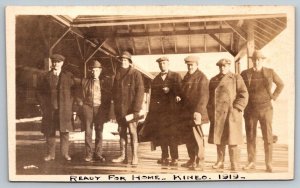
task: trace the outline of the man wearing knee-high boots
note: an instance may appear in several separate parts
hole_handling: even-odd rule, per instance
[[[272,69],[264,67],[263,66],[264,61],[266,58],[261,51],[255,50],[252,57],[253,64],[253,68],[248,69],[242,72],[241,75],[243,78],[247,87],[249,94],[249,102],[245,110],[244,116],[245,122],[247,141],[248,163],[244,168],[244,170],[254,169],[256,160],[256,138],[257,124],[259,120],[261,128],[264,143],[265,156],[266,170],[268,172],[273,172],[272,165],[273,136],[272,131],[272,119],[273,113],[272,100],[276,100],[279,95],[283,89],[284,85],[281,79]],[[273,93],[272,91],[272,84],[275,83],[276,87]]]
[[[61,154],[65,160],[70,161],[71,159],[69,152],[69,132],[73,131],[72,123],[71,121],[72,117],[74,93],[75,85],[75,80],[72,73],[63,70],[63,68],[65,57],[59,54],[54,54],[50,56],[52,64],[52,69],[41,77],[38,88],[38,98],[40,102],[41,106],[43,119],[42,120],[42,131],[45,135],[46,139],[47,154],[44,159],[46,161],[50,161],[55,159],[55,149],[56,144],[55,140],[56,130],[59,130],[60,134]]]
[[[132,153],[132,164],[137,166],[138,162],[138,157],[137,153],[138,147],[137,122],[138,116],[139,118],[139,113],[142,108],[143,99],[144,95],[144,85],[141,73],[132,67],[132,63],[131,54],[125,50],[120,57],[121,65],[118,69],[115,76],[113,87],[113,94],[114,108],[117,122],[119,127],[118,128],[120,136],[120,145],[121,153],[120,157],[112,160],[112,162],[121,162],[128,163],[127,148],[127,129],[129,129]],[[125,116],[131,114],[133,114],[134,117],[132,121],[128,122],[126,121]]]

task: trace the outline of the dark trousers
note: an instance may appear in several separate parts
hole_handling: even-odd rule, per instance
[[[204,144],[204,137],[201,126],[195,126],[195,124],[194,123],[191,127],[192,135],[190,139],[189,138],[186,144],[187,149],[190,160],[190,161],[195,162],[195,160],[198,161],[203,162],[205,157],[204,154],[205,149]]]
[[[83,108],[84,121],[85,133],[85,148],[86,156],[92,156],[93,154],[92,138],[93,128],[93,124],[95,127],[95,131],[96,135],[95,142],[95,155],[99,157],[102,157],[103,149],[102,151],[103,133],[103,128],[104,122],[100,120],[99,114],[98,116],[99,107],[92,107],[88,105],[84,105]]]
[[[52,119],[53,121],[51,125],[53,127],[48,127],[47,129],[47,133],[45,134],[46,138],[47,155],[50,155],[51,157],[55,157],[56,141],[55,142],[56,131],[56,127],[59,127],[59,121],[58,112],[56,109],[54,112],[53,110]],[[69,132],[61,132],[60,130],[60,148],[62,156],[70,155],[69,154]]]
[[[62,156],[64,156],[69,155],[69,132],[60,132],[60,147]],[[53,136],[46,136],[47,154],[51,156],[51,157],[55,157],[55,152],[56,146],[55,135]]]
[[[162,159],[166,159],[169,158],[169,151],[170,149],[170,154],[172,159],[178,159],[178,146],[176,140],[173,138],[168,139],[167,141],[163,141],[161,144],[162,155]]]
[[[255,162],[256,160],[256,140],[257,126],[258,120],[260,123],[261,129],[264,142],[265,158],[266,165],[270,165],[272,162],[273,139],[272,128],[272,122],[273,110],[272,106],[269,107],[261,109],[256,109],[250,108],[246,109],[245,114],[244,114],[246,130],[247,142],[248,162]]]

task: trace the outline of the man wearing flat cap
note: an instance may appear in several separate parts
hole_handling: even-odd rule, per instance
[[[249,102],[245,110],[244,114],[246,131],[247,141],[248,163],[244,168],[245,170],[254,169],[256,160],[256,136],[257,126],[258,120],[260,123],[264,144],[265,156],[266,172],[273,172],[272,165],[273,135],[272,132],[272,119],[273,113],[272,100],[276,100],[279,95],[283,89],[284,85],[280,77],[276,74],[274,70],[269,68],[263,67],[263,64],[266,58],[261,51],[255,50],[252,57],[253,64],[253,68],[248,69],[242,72],[241,75],[243,78],[247,87],[249,94]],[[272,91],[272,84],[275,83],[276,87],[273,93]]]
[[[161,152],[162,150],[161,158],[157,162],[162,165],[178,166],[178,146],[179,130],[177,125],[178,123],[178,114],[179,116],[178,102],[182,99],[180,98],[181,92],[181,76],[177,73],[169,70],[169,61],[168,57],[161,57],[156,60],[161,72],[155,77],[151,84],[151,92],[149,112],[145,121],[145,128],[144,135],[149,135],[151,141],[157,146],[161,146]],[[169,155],[170,150],[171,160],[170,162]]]
[[[75,80],[73,74],[62,69],[64,63],[65,57],[59,54],[54,54],[50,56],[52,64],[51,70],[41,77],[38,87],[38,98],[41,104],[42,112],[43,116],[42,123],[42,131],[46,138],[47,150],[47,154],[44,160],[46,161],[55,160],[55,149],[56,144],[55,140],[56,130],[58,129],[60,133],[61,154],[65,160],[70,161],[71,159],[69,152],[69,132],[73,131],[72,123],[71,121],[72,117],[73,105],[75,95],[74,91],[75,87]]]
[[[83,78],[81,82],[82,96],[81,95],[82,101],[79,103],[82,105],[83,119],[83,123],[85,130],[85,156],[84,161],[89,162],[94,159],[97,161],[103,162],[106,160],[102,155],[103,151],[102,147],[103,135],[103,127],[105,122],[108,121],[108,116],[111,98],[111,94],[112,84],[110,77],[101,74],[102,70],[102,66],[100,62],[94,59],[90,67],[91,75],[89,78]],[[96,136],[95,141],[95,149],[93,152],[92,140],[92,136],[93,126],[95,129]]]
[[[202,131],[201,124],[208,123],[208,119],[206,106],[208,101],[208,80],[206,76],[203,72],[198,69],[198,56],[189,56],[184,59],[187,66],[188,71],[183,79],[181,88],[182,92],[182,104],[181,121],[184,126],[183,136],[182,136],[184,144],[185,142],[190,160],[185,163],[181,165],[181,166],[193,169],[203,170],[204,162],[204,136]]]
[[[128,163],[127,146],[127,129],[129,129],[130,137],[131,141],[132,161],[133,166],[138,164],[138,158],[137,153],[138,147],[137,126],[137,122],[139,115],[139,113],[142,108],[144,93],[144,85],[141,73],[132,67],[132,63],[131,54],[125,50],[120,57],[120,66],[117,71],[115,77],[113,87],[113,95],[114,107],[116,118],[119,128],[118,128],[120,136],[120,147],[121,153],[120,157],[112,160],[112,162],[121,162]],[[134,115],[133,121],[127,122],[125,116],[130,114]]]
[[[238,170],[238,164],[239,154],[238,145],[243,144],[242,123],[242,112],[246,106],[248,101],[248,94],[247,89],[241,76],[230,72],[230,67],[231,61],[228,59],[221,59],[216,64],[219,68],[219,74],[211,78],[209,85],[209,101],[207,107],[210,123],[209,135],[208,139],[208,143],[217,145],[217,162],[211,168],[218,169],[223,169],[224,165],[225,153],[226,145],[228,145],[229,154],[231,165],[230,170],[234,171]]]

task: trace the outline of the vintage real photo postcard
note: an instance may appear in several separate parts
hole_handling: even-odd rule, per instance
[[[6,10],[7,93],[8,115],[9,181],[98,182],[144,182],[155,181],[159,182],[178,181],[288,180],[294,178],[295,75],[295,8],[291,6],[89,6],[82,7],[43,6],[8,6]]]

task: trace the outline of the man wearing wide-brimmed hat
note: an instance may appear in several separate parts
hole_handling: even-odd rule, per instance
[[[90,65],[91,77],[82,79],[81,83],[82,93],[82,103],[81,101],[83,116],[83,123],[85,130],[85,156],[84,161],[89,162],[93,160],[93,159],[104,163],[105,159],[102,155],[103,151],[102,147],[103,135],[103,126],[106,121],[108,121],[108,116],[111,98],[111,91],[112,87],[110,83],[110,78],[102,75],[102,67],[101,63],[97,60],[93,60],[91,66]],[[95,127],[96,138],[95,139],[95,149],[93,152],[92,139],[92,135],[93,127]]]
[[[137,125],[137,120],[139,116],[139,113],[142,108],[144,93],[144,85],[141,73],[132,67],[132,63],[131,54],[125,50],[120,57],[120,66],[117,71],[115,76],[113,88],[113,94],[114,108],[117,122],[118,122],[120,138],[120,145],[121,153],[120,157],[112,160],[112,162],[128,162],[127,151],[127,129],[129,129],[130,136],[131,140],[132,158],[132,164],[137,166],[138,162],[138,158],[137,153],[138,148]],[[134,120],[129,122],[126,121],[125,116],[130,114],[134,114]]]
[[[253,68],[248,69],[242,72],[241,74],[247,87],[249,94],[249,102],[245,110],[244,116],[245,120],[246,131],[247,141],[248,163],[244,168],[245,170],[254,169],[256,160],[256,139],[257,123],[259,120],[261,128],[264,142],[266,172],[273,172],[272,165],[273,135],[272,134],[272,119],[273,113],[272,100],[276,100],[282,90],[284,86],[283,82],[273,69],[263,67],[263,64],[266,58],[261,51],[255,50],[252,57],[253,64]],[[272,84],[275,83],[276,87],[273,93],[272,91]]]
[[[42,76],[38,85],[38,98],[40,102],[43,114],[42,125],[42,131],[46,137],[47,149],[47,154],[44,160],[46,161],[50,161],[55,159],[55,149],[56,144],[55,140],[56,130],[60,130],[60,134],[61,154],[65,160],[70,161],[71,159],[69,152],[69,132],[73,131],[73,128],[71,120],[72,118],[73,104],[75,95],[73,88],[75,87],[75,80],[73,74],[69,72],[63,70],[64,60],[65,62],[65,57],[59,54],[54,54],[50,56],[52,65],[51,70]]]

